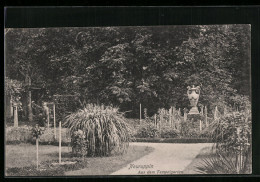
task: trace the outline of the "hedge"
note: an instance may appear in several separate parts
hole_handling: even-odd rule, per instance
[[[35,143],[35,139],[36,140],[32,135],[32,127],[30,126],[23,126],[21,127],[7,127],[5,131],[5,138],[6,144],[10,144],[29,143]],[[45,144],[58,145],[59,129],[57,128],[56,127],[57,137],[55,140],[54,135],[54,129],[52,128],[48,128],[50,129],[45,128],[43,133],[40,137],[39,140],[39,144]],[[61,133],[61,139],[62,145],[68,145],[70,142],[70,135],[67,128],[62,128]]]
[[[5,132],[6,132],[5,138],[6,144],[32,143],[35,144],[35,138],[32,137],[31,131],[32,127],[28,126],[24,126],[22,127],[7,127]],[[208,138],[134,138],[133,137],[132,142],[140,142],[161,143],[209,143],[213,142],[213,140]],[[57,127],[57,139],[55,140],[54,136],[54,132],[53,128],[48,128],[50,129],[45,129],[43,135],[41,135],[39,139],[39,143],[43,145],[47,144],[50,145],[58,145],[58,133],[59,131]],[[70,142],[70,135],[67,128],[62,128],[62,133],[61,131],[62,139],[62,145],[68,145]]]
[[[157,143],[213,143],[213,140],[208,138],[134,138],[133,137],[132,142],[140,142]]]

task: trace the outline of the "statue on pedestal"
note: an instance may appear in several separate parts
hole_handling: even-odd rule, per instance
[[[198,101],[200,93],[200,88],[199,86],[195,87],[194,84],[192,87],[188,86],[187,89],[188,89],[187,92],[188,97],[191,105],[192,107],[188,114],[199,114],[199,112],[197,106]]]

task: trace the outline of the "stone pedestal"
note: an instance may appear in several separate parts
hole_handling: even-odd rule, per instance
[[[192,107],[188,114],[199,114],[198,108],[196,107]]]

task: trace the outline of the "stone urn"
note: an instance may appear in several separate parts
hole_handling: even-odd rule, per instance
[[[188,86],[187,89],[188,89],[187,92],[188,97],[192,108],[191,109],[188,114],[199,114],[199,112],[197,106],[198,101],[200,93],[200,88],[199,86],[195,87],[194,84],[192,87]]]

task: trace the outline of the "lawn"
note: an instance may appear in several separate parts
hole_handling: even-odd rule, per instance
[[[27,144],[20,144],[18,145],[6,145],[5,158],[6,176],[52,176],[75,175],[107,175],[125,166],[129,163],[136,160],[149,153],[154,150],[153,148],[140,146],[129,146],[127,153],[118,156],[104,157],[87,157],[83,162],[81,158],[72,157],[70,151],[71,153],[71,148],[66,147],[62,147],[62,161],[77,161],[77,163],[73,165],[56,166],[50,165],[53,163],[58,161],[58,147],[49,145],[39,145],[39,159],[41,163],[40,170],[36,171],[36,154],[35,145]]]

